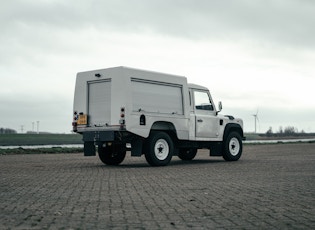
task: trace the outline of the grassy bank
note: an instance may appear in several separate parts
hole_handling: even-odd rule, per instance
[[[48,154],[55,153],[53,154],[64,153],[83,153],[83,148],[68,148],[54,147],[52,148],[47,148],[29,149],[20,148],[10,149],[0,149],[0,155],[21,154]]]
[[[315,133],[306,133],[302,134],[302,133],[291,135],[286,135],[274,134],[270,136],[265,135],[267,134],[259,133],[244,133],[244,135],[246,138],[246,140],[278,140],[299,139],[311,139],[315,138]]]
[[[0,146],[11,146],[32,145],[53,145],[72,144],[83,144],[82,137],[81,135],[77,134],[1,134],[0,137]]]

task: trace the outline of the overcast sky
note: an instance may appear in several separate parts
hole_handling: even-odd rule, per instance
[[[258,111],[257,131],[266,132],[270,126],[275,133],[281,127],[293,126],[306,132],[315,132],[315,7],[315,1],[310,0],[100,0],[0,0],[0,106],[0,127],[11,128],[20,132],[23,124],[23,132],[31,131],[38,121],[40,131],[67,133],[71,131],[73,97],[76,73],[81,71],[120,66],[125,66],[187,76],[189,82],[203,85],[209,88],[216,103],[223,101],[223,114],[229,114],[243,118],[246,132],[254,131],[254,114]]]

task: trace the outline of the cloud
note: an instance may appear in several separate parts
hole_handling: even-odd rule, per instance
[[[6,63],[10,60],[15,61],[21,56],[27,59],[41,59],[41,55],[49,55],[54,52],[59,53],[69,49],[65,41],[76,41],[83,33],[90,33],[96,31],[104,34],[119,33],[124,36],[147,33],[162,36],[172,36],[178,39],[189,39],[195,42],[199,41],[232,43],[245,46],[248,52],[252,52],[256,55],[268,56],[272,54],[285,59],[288,53],[299,55],[306,50],[314,49],[315,42],[315,31],[311,29],[315,20],[315,2],[306,0],[293,0],[261,1],[240,0],[236,1],[228,0],[217,1],[201,0],[197,1],[189,0],[155,0],[151,1],[141,0],[131,0],[127,1],[119,0],[111,1],[107,0],[103,1],[96,0],[79,2],[74,0],[65,1],[57,0],[34,1],[30,0],[17,0],[15,1],[5,1],[1,3],[0,12],[0,25],[2,29],[2,34],[0,41],[3,45],[1,49],[0,60]],[[253,47],[260,47],[261,51],[253,50]],[[47,53],[40,53],[44,48]]]
[[[48,58],[70,53],[74,55],[89,51],[93,44],[99,41],[98,37],[109,39],[114,34],[119,34],[128,44],[128,38],[133,35],[146,34],[153,37],[157,36],[167,38],[172,37],[178,40],[187,39],[193,43],[203,42],[215,44],[220,43],[231,47],[232,45],[242,47],[244,51],[257,58],[270,59],[270,62],[290,59],[291,63],[299,61],[303,63],[314,56],[312,51],[315,44],[315,31],[311,29],[315,20],[315,3],[307,0],[281,0],[273,1],[227,0],[217,1],[201,0],[197,1],[189,0],[155,0],[151,1],[141,0],[130,0],[126,2],[122,0],[104,1],[97,0],[80,2],[73,0],[66,1],[54,0],[35,1],[31,0],[2,1],[0,9],[0,24],[2,31],[0,53],[0,63],[7,65],[26,62],[40,64]]]
[[[48,93],[29,93],[27,90],[23,92],[14,92],[14,94],[10,94],[0,93],[1,115],[0,127],[11,128],[19,131],[22,124],[24,127],[24,131],[32,131],[32,122],[40,121],[41,124],[40,131],[61,132],[65,132],[69,133],[71,129],[72,115],[72,101],[70,97],[63,97],[63,95],[55,93],[54,94]]]
[[[219,1],[205,0],[127,0],[93,0],[89,1],[63,0],[5,0],[0,2],[0,26],[1,30],[0,43],[0,97],[2,105],[7,105],[6,119],[16,118],[21,120],[26,114],[13,110],[13,107],[26,111],[30,121],[37,116],[37,110],[28,108],[42,108],[44,119],[53,120],[50,115],[58,111],[57,105],[71,115],[73,91],[76,72],[122,65],[188,76],[189,82],[203,84],[211,89],[216,102],[222,100],[226,108],[235,108],[238,112],[247,108],[255,110],[257,106],[268,104],[270,108],[297,106],[300,110],[315,106],[311,95],[314,76],[313,62],[314,58],[315,30],[312,29],[315,18],[315,2],[307,0],[266,0],[262,1],[240,0],[223,0]],[[61,115],[62,124],[66,124],[69,118]],[[19,97],[25,101],[20,102]]]
[[[252,132],[255,130],[253,114],[256,114],[258,110],[258,116],[259,120],[257,124],[257,132],[261,133],[265,133],[271,126],[273,130],[276,133],[281,125],[284,128],[290,126],[297,128],[299,132],[303,130],[305,132],[314,132],[315,122],[313,118],[315,113],[315,109],[311,108],[310,110],[300,110],[292,108],[271,108],[266,105],[262,105],[262,106],[254,108],[245,107],[241,109],[236,107],[225,108],[221,113],[224,114],[232,114],[236,117],[241,117],[244,122],[244,128],[246,132]]]
[[[152,31],[159,34],[173,35],[181,37],[208,39],[223,39],[232,40],[237,39],[269,41],[294,45],[305,46],[314,45],[315,31],[311,30],[315,17],[313,13],[315,9],[315,2],[307,0],[292,0],[262,1],[240,0],[236,1],[228,0],[217,1],[201,0],[197,1],[189,0],[175,0],[171,1],[165,0],[155,0],[151,1],[141,0],[131,0],[127,2],[122,0],[108,1],[65,1],[30,1],[15,1],[15,5],[10,1],[3,2],[1,8],[2,26],[32,25],[39,26],[48,26],[54,29],[61,28],[73,30],[79,30],[83,28],[95,27],[101,29],[108,29],[123,32],[134,33],[146,31]]]

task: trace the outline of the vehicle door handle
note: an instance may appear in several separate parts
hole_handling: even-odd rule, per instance
[[[202,119],[198,119],[197,122],[203,122],[203,120]]]

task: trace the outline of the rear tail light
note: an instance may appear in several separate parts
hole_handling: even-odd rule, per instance
[[[122,130],[125,126],[125,108],[123,107],[121,107],[120,112],[120,120],[119,121],[120,127]]]
[[[74,111],[73,116],[73,121],[77,121],[78,119],[78,115],[77,111]]]
[[[77,132],[77,122],[72,122],[73,132]]]
[[[76,132],[77,130],[77,125],[78,115],[77,111],[74,111],[73,116],[73,123],[72,121],[73,132]]]

